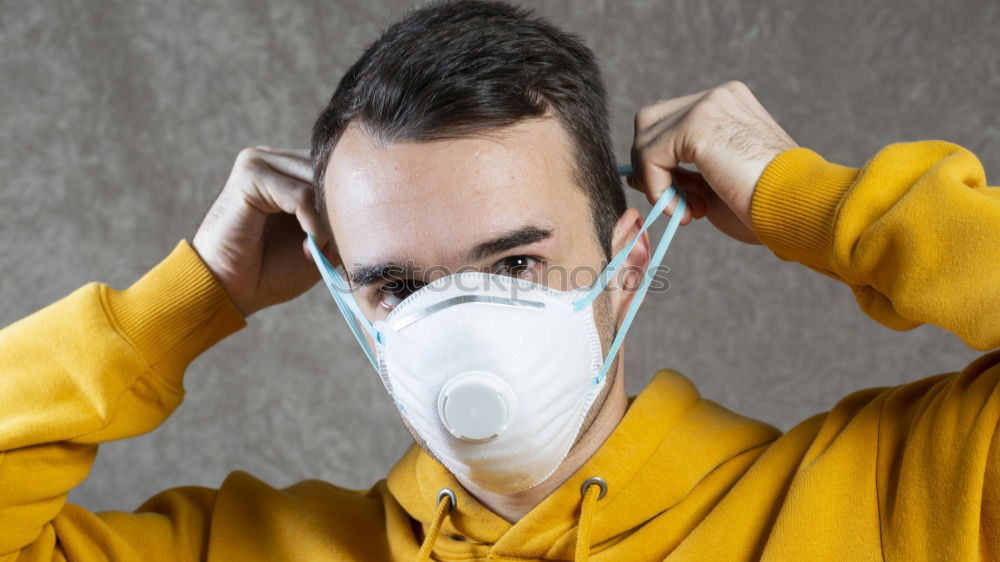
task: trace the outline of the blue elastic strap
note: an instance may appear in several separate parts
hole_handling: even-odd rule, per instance
[[[686,202],[683,188],[670,186],[660,196],[647,216],[638,234],[619,252],[601,275],[588,294],[574,303],[574,310],[578,312],[589,305],[607,285],[611,277],[626,258],[640,237],[661,214],[672,199],[676,197],[678,201],[670,220],[653,254],[643,279],[630,305],[602,366],[600,373],[594,379],[593,384],[600,384],[605,377],[637,312],[639,306],[661,263],[684,214]],[[623,175],[627,175],[624,171],[631,172],[631,167],[621,166],[618,171]]]
[[[683,216],[686,204],[683,189],[670,186],[659,198],[647,216],[639,232],[615,257],[604,270],[587,295],[573,303],[574,310],[578,312],[590,304],[608,284],[611,278],[627,257],[641,236],[662,213],[671,200],[676,197],[678,202],[669,223],[654,252],[649,266],[606,357],[600,373],[594,380],[594,384],[599,384],[604,378],[630,326],[648,288],[651,283]],[[327,287],[341,313],[375,371],[379,371],[378,364],[362,330],[367,331],[377,341],[381,341],[381,335],[357,306],[350,289],[319,249],[311,233],[307,233],[308,245]],[[619,175],[633,175],[632,166],[622,165],[618,167]]]
[[[307,233],[308,244],[314,260],[333,298],[350,328],[376,372],[379,371],[378,364],[372,351],[362,331],[362,327],[379,342],[381,336],[358,307],[352,295],[350,289],[319,249],[311,233]]]
[[[671,200],[675,197],[677,190],[671,185],[659,198],[645,219],[639,232],[613,259],[599,276],[588,293],[582,298],[573,303],[574,311],[578,312],[589,305],[605,288],[614,274],[628,256],[641,236],[662,213]],[[671,219],[682,216],[686,199],[680,193],[678,205]],[[650,265],[658,267],[659,263]]]

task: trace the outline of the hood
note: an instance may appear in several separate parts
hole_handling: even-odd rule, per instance
[[[607,495],[595,503],[588,527],[591,556],[610,550],[654,520],[672,517],[699,519],[691,511],[701,511],[727,491],[743,472],[726,471],[725,477],[716,478],[685,505],[695,487],[725,461],[779,438],[782,432],[773,426],[733,412],[712,401],[702,398],[691,381],[675,370],[658,370],[649,384],[638,395],[629,399],[629,406],[622,420],[595,454],[562,485],[515,524],[508,522],[471,497],[445,467],[414,444],[387,476],[388,489],[411,518],[423,524],[425,530],[435,522],[442,526],[433,546],[434,557],[441,560],[498,557],[573,560],[581,513],[581,484],[590,477],[601,477],[607,484]],[[438,516],[438,494],[444,487],[455,491],[458,505],[442,521]]]

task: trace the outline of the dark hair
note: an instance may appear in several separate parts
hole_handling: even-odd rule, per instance
[[[534,15],[530,10],[495,1],[459,0],[436,2],[415,11],[386,30],[347,71],[313,127],[311,155],[316,187],[316,211],[327,229],[331,228],[323,199],[323,181],[330,154],[348,124],[356,119],[372,137],[385,141],[423,141],[468,136],[546,114],[550,109],[569,133],[576,162],[573,180],[587,192],[597,238],[609,260],[613,227],[627,206],[610,139],[605,88],[593,53],[579,38]]]

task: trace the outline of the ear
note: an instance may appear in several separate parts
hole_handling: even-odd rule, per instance
[[[651,255],[648,234],[643,232],[619,268],[610,284],[613,288],[612,298],[613,308],[616,319],[616,327],[620,325],[644,275],[649,267]],[[642,224],[642,216],[636,208],[629,208],[620,217],[614,229],[612,239],[612,258],[624,249],[640,231]]]

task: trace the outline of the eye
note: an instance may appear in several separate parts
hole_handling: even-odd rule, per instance
[[[492,273],[502,275],[507,275],[520,278],[527,278],[530,273],[530,269],[538,263],[538,259],[530,256],[520,255],[505,258],[495,263],[492,269]]]
[[[406,279],[392,279],[378,289],[379,297],[379,304],[384,308],[391,310],[403,300],[419,289],[423,284],[414,280]]]

